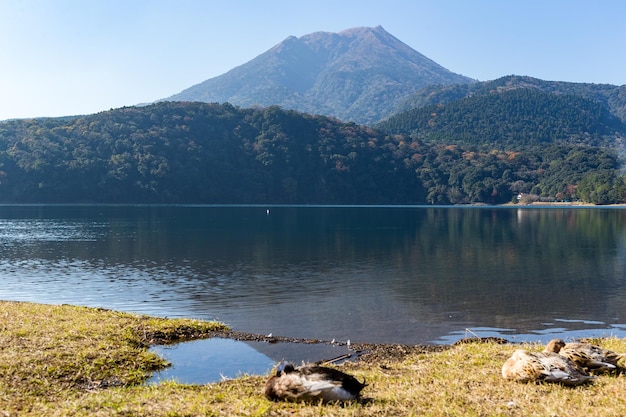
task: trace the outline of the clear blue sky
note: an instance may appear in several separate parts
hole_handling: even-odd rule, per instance
[[[225,0],[0,0],[0,119],[85,114],[165,98],[197,83],[219,75],[254,58],[291,35],[300,36],[318,31],[337,32],[357,26],[381,26],[403,42],[451,71],[483,81],[511,74],[527,75],[547,80],[626,85],[626,1],[618,0]]]

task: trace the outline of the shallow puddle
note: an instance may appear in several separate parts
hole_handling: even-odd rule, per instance
[[[317,344],[289,343],[285,342],[271,343],[266,342],[242,341],[220,338],[213,338],[163,346],[156,346],[149,349],[171,362],[172,366],[154,374],[146,383],[153,384],[167,380],[174,380],[181,383],[190,384],[204,384],[237,377],[248,374],[261,375],[267,374],[279,361],[285,360],[296,364],[318,362],[356,353],[345,346],[321,343]]]

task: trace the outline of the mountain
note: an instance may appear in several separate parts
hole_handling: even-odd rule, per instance
[[[384,30],[380,25],[374,28],[360,27],[336,33],[318,32],[300,37],[291,36],[256,58],[219,76],[204,81],[162,101],[193,101],[227,103],[242,107],[278,105],[282,107],[312,114],[320,114],[362,124],[370,124],[382,120],[418,90],[429,85],[470,84],[476,81],[449,71],[408,46]]]

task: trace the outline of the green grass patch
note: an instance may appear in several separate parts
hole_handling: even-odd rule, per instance
[[[575,415],[613,416],[626,415],[626,379],[623,374],[602,375],[591,384],[574,388],[543,384],[522,384],[503,380],[500,374],[502,364],[519,344],[468,343],[430,352],[413,352],[401,357],[362,357],[361,361],[340,365],[340,369],[368,382],[363,401],[344,405],[293,404],[269,402],[262,394],[266,376],[246,376],[233,380],[203,385],[190,385],[168,382],[152,385],[141,385],[152,372],[168,365],[163,359],[147,350],[150,344],[210,337],[215,333],[228,331],[224,324],[186,319],[163,319],[92,308],[8,302],[0,302],[0,415],[19,416],[291,416],[540,416]],[[626,339],[609,338],[593,340],[598,345],[626,353]],[[541,350],[543,346],[527,344],[526,349]]]

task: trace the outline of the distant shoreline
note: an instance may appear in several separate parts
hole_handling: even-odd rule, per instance
[[[626,209],[626,204],[624,203],[617,204],[599,205],[591,203],[579,202],[534,202],[527,204],[520,204],[508,203],[503,206],[516,207],[516,206],[523,207],[539,206],[566,207],[595,207],[599,208],[606,207],[625,207]]]

